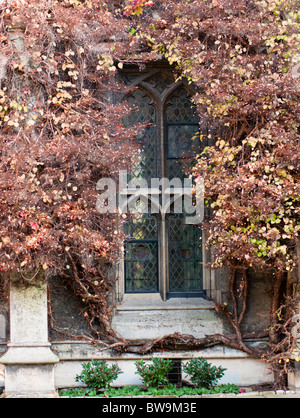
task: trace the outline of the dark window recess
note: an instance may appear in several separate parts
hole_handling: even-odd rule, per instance
[[[167,375],[169,382],[170,383],[177,386],[178,387],[182,387],[182,364],[181,360],[177,360],[171,359],[174,365],[171,371]]]

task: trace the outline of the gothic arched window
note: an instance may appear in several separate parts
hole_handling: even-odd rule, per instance
[[[202,233],[199,225],[187,224],[184,204],[175,206],[175,200],[170,200],[169,210],[164,213],[160,210],[153,210],[152,201],[145,198],[142,202],[145,210],[130,217],[125,225],[126,241],[124,245],[124,293],[152,293],[159,292],[164,300],[171,297],[182,296],[196,296],[203,295],[203,262]],[[140,159],[128,177],[128,181],[144,179],[150,187],[152,179],[167,179],[175,188],[178,181],[183,187],[187,169],[191,163],[191,159],[200,151],[199,118],[196,114],[191,101],[192,90],[183,81],[175,83],[172,73],[156,70],[133,74],[125,74],[124,81],[131,87],[135,87],[124,99],[134,106],[134,111],[124,120],[125,124],[147,123],[147,127],[137,139],[141,145]],[[162,208],[162,197],[160,193],[156,198]],[[174,189],[170,188],[170,193],[175,193]]]

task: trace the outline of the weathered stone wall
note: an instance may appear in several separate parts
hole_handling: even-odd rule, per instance
[[[133,385],[142,385],[141,379],[136,373],[135,361],[140,359],[140,355],[130,354],[117,355],[110,351],[101,351],[84,342],[67,343],[63,342],[55,342],[52,349],[59,354],[60,362],[55,365],[55,379],[57,388],[76,387],[83,385],[75,380],[76,376],[80,374],[82,370],[82,363],[88,359],[105,360],[110,364],[118,364],[123,373],[113,382],[112,386]],[[226,367],[226,372],[220,383],[231,383],[243,386],[248,385],[255,385],[265,383],[272,383],[274,377],[261,361],[247,357],[247,355],[238,351],[219,346],[209,349],[198,351],[172,351],[160,353],[154,353],[153,356],[179,360],[184,364],[194,357],[205,357],[212,365]],[[143,357],[146,362],[150,361],[152,355],[148,355]],[[185,373],[183,373],[183,379],[187,380]]]
[[[269,327],[269,311],[271,304],[272,277],[268,273],[264,272],[248,271],[248,289],[247,308],[242,326],[243,332],[263,331],[265,329]],[[219,301],[223,303],[227,303],[232,310],[232,305],[228,280],[229,272],[225,269],[216,273],[216,288],[219,295]],[[237,275],[236,283],[239,287],[241,277]],[[242,302],[242,298],[238,300],[240,309]]]
[[[51,294],[53,325],[66,334],[80,335],[85,334],[90,332],[88,318],[83,316],[86,311],[84,303],[77,297],[72,292],[64,281],[58,278],[51,279]],[[266,274],[251,272],[249,276],[249,294],[247,304],[247,309],[242,329],[246,332],[261,331],[267,328],[269,323],[270,294],[271,288],[271,279]],[[123,311],[134,319],[134,315],[139,315],[143,310],[148,312],[148,316],[152,314],[154,318],[156,313],[163,311],[165,305],[166,310],[166,322],[169,323],[170,307],[171,301],[173,301],[172,305],[176,305],[176,299],[161,303],[161,306],[156,306],[159,295],[157,295],[152,307],[148,305],[151,302],[148,296],[147,300],[143,296],[145,304],[134,306],[132,311],[130,303],[127,308],[125,302],[120,308],[118,315]],[[227,274],[229,273],[225,271],[216,272],[216,288],[222,302],[231,305]],[[62,334],[57,333],[50,329],[49,331],[51,340],[61,340],[64,338]],[[215,333],[215,321],[209,329],[209,322],[206,321],[205,334]],[[196,300],[194,298],[185,300],[188,305],[190,300],[190,309],[196,310],[195,304]],[[224,331],[231,332],[225,320],[223,326]],[[157,329],[161,328],[161,331],[168,326],[161,323],[157,325]],[[118,332],[122,333],[119,321],[118,323]],[[208,309],[207,306],[199,306],[199,309]],[[128,334],[128,329],[124,329],[124,333]],[[151,339],[156,337],[151,334]],[[187,319],[191,316],[189,312]],[[160,320],[163,321],[163,314]],[[144,334],[141,329],[144,338]]]
[[[8,303],[4,300],[0,300],[0,357],[6,350],[6,342],[5,342],[8,337],[9,333],[9,322],[8,307]],[[4,387],[4,367],[1,363],[1,359],[0,361],[0,388]]]
[[[63,333],[57,332],[49,326],[49,336],[51,340],[54,340],[71,339],[67,334],[78,336],[90,333],[90,328],[87,320],[84,316],[86,309],[84,303],[77,297],[74,294],[68,287],[64,280],[58,277],[53,277],[50,281],[50,285],[51,315],[49,325],[54,324],[52,326]]]
[[[3,298],[4,299],[0,299],[0,356],[5,352],[7,347],[6,345],[6,341],[9,335],[9,308],[7,299]],[[1,389],[4,385],[4,367],[1,363],[1,359],[0,361],[0,387]]]
[[[198,299],[171,299],[163,303],[158,295],[136,295],[126,295],[122,304],[118,308],[113,322],[119,333],[131,338],[155,338],[155,331],[159,335],[174,332],[179,327],[178,331],[185,333],[194,332],[196,337],[202,337],[206,334],[218,332],[226,332],[225,322],[218,318],[212,302]],[[114,385],[139,384],[134,363],[140,357],[133,354],[116,355],[109,350],[101,351],[82,341],[71,341],[67,334],[80,335],[89,333],[88,321],[84,318],[85,308],[84,303],[75,297],[63,281],[55,277],[51,282],[52,314],[55,326],[66,333],[66,336],[53,332],[50,328],[49,333],[54,351],[61,360],[55,366],[55,380],[57,388],[70,387],[80,385],[75,379],[82,369],[82,363],[94,359],[104,359],[111,363],[118,363],[123,372],[119,380]],[[249,358],[245,353],[220,346],[204,350],[191,352],[183,351],[155,353],[153,355],[180,360],[184,362],[196,356],[206,357],[214,365],[225,367],[227,371],[222,383],[235,383],[239,385],[261,384],[266,382],[271,383],[273,376],[261,361]],[[257,328],[262,330],[268,322],[268,297],[269,283],[265,275],[256,276],[250,281],[249,296],[249,305],[245,320],[245,330],[249,332]],[[226,277],[226,271],[216,276],[216,286],[220,292],[224,302],[228,299],[229,293]],[[150,360],[151,354],[143,357],[146,361]],[[165,310],[161,310],[162,305]]]
[[[2,343],[8,338],[9,334],[9,311],[8,300],[5,299],[3,300],[0,299],[0,343]]]

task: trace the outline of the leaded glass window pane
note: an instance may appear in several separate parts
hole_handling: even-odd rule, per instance
[[[126,117],[122,120],[125,126],[132,126],[136,124],[142,124],[147,123],[148,125],[140,135],[136,139],[141,145],[141,151],[140,158],[136,165],[130,174],[130,179],[141,178],[150,181],[151,178],[156,176],[157,170],[157,160],[156,156],[157,152],[156,121],[156,111],[154,106],[153,106],[151,97],[142,90],[138,89],[128,95],[127,100],[135,109]]]
[[[138,213],[131,216],[124,224],[124,231],[127,239],[142,240],[158,240],[158,227],[157,216],[146,213],[142,213],[140,214]]]
[[[184,225],[185,218],[184,214],[174,214],[168,218],[168,238],[169,274],[169,290],[170,294],[183,293],[198,293],[202,291],[203,287],[201,231],[197,225]],[[186,171],[190,166],[191,158],[200,151],[199,121],[189,95],[183,86],[172,96],[167,105],[166,115],[167,137],[167,167],[169,179],[175,178],[179,178],[183,181],[186,176]]]
[[[140,159],[130,174],[128,180],[141,179],[146,180],[150,188],[152,178],[166,178],[170,179],[179,178],[183,182],[193,157],[200,152],[202,144],[200,140],[199,127],[199,120],[187,89],[183,85],[174,91],[174,80],[172,75],[165,72],[160,73],[151,71],[151,75],[139,75],[139,87],[126,96],[126,100],[134,107],[134,111],[124,119],[123,123],[128,126],[140,123],[147,123],[147,127],[137,139],[142,146]],[[126,235],[125,248],[125,293],[153,293],[163,289],[165,299],[167,288],[171,297],[181,294],[190,295],[199,295],[203,289],[201,229],[196,225],[185,225],[185,213],[174,213],[175,204],[164,223],[160,214],[142,213],[130,215],[124,226],[124,231]],[[137,82],[134,75],[126,75],[127,85]],[[165,247],[161,243],[162,233],[166,238]],[[147,200],[143,203],[147,210],[150,204]],[[161,286],[162,281],[167,286]]]
[[[177,214],[169,217],[168,222],[169,252],[169,289],[170,293],[198,293],[202,291],[203,287],[202,262],[202,247],[201,242],[202,236],[200,228],[194,225],[184,225],[184,214]]]
[[[125,244],[125,288],[127,293],[153,293],[158,292],[158,225],[157,218],[149,213],[136,213],[124,224],[124,230],[127,237]]]
[[[170,87],[174,84],[174,82],[173,78],[164,74],[156,74],[156,75],[148,79],[146,82],[151,88],[155,90],[155,92],[161,95]]]
[[[166,108],[167,120],[168,123],[172,122],[187,123],[194,123],[199,124],[199,118],[195,112],[195,108],[192,104],[190,96],[184,87],[182,87],[176,91],[169,101]]]
[[[135,241],[131,241],[125,244],[125,255],[126,259],[125,270],[125,287],[127,293],[154,293],[158,291],[158,242]]]
[[[189,168],[189,159],[198,152],[200,148],[199,125],[198,116],[196,115],[194,107],[191,102],[191,99],[184,86],[174,93],[167,103],[166,111],[167,149],[167,174],[169,179],[176,178],[184,179],[185,175],[185,171]]]
[[[170,159],[177,159],[192,158],[199,149],[199,136],[196,135],[199,129],[199,125],[195,123],[187,123],[183,124],[179,123],[168,123],[167,128],[168,143],[167,158]]]

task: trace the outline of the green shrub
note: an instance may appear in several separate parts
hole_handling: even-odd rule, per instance
[[[171,371],[173,367],[173,363],[171,360],[159,358],[151,358],[152,364],[146,364],[145,361],[141,360],[136,361],[135,364],[137,368],[137,372],[135,373],[142,377],[143,381],[147,388],[152,387],[152,388],[161,386],[165,385],[169,383],[168,381],[167,374]]]
[[[96,390],[109,388],[111,383],[122,373],[118,365],[114,364],[111,366],[107,365],[107,362],[102,360],[99,361],[94,360],[82,364],[83,369],[81,374],[76,376],[76,381],[78,382],[80,381],[86,385],[88,389],[92,389]]]
[[[188,374],[191,380],[195,385],[196,387],[200,387],[210,389],[217,384],[218,380],[222,378],[226,369],[219,367],[213,366],[209,363],[208,363],[206,359],[202,358],[195,358],[190,361],[183,367],[183,371]]]

